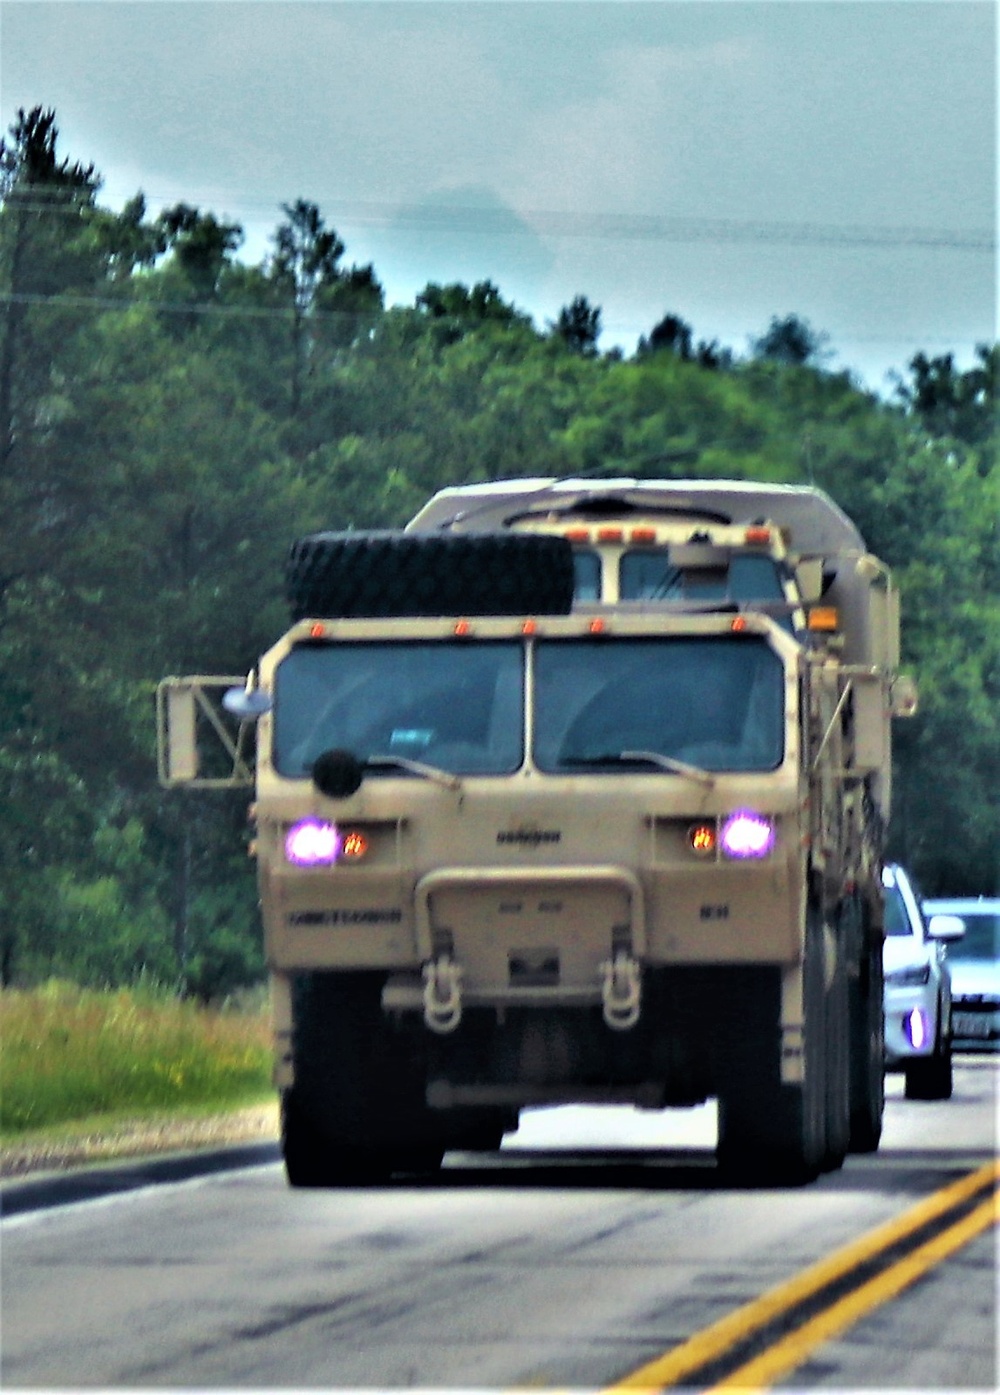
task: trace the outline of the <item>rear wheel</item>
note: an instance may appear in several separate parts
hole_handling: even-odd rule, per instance
[[[850,985],[850,1048],[851,1092],[849,1149],[856,1154],[877,1151],[882,1133],[884,1106],[884,1002],[882,948],[879,942],[867,942],[867,948],[861,960],[859,978]]]

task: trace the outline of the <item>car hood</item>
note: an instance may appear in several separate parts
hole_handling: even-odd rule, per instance
[[[886,972],[910,966],[917,966],[927,963],[931,957],[930,947],[922,943],[913,936],[907,935],[886,937],[883,943],[883,965]]]
[[[1000,998],[1000,964],[987,960],[970,960],[968,961],[951,961],[950,970],[953,988],[953,997],[965,997],[985,994]]]

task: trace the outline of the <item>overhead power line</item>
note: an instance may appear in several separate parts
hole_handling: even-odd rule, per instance
[[[982,228],[962,229],[907,225],[834,224],[808,221],[747,220],[641,214],[595,213],[540,209],[486,208],[458,205],[393,204],[386,202],[333,200],[324,211],[338,223],[416,233],[461,233],[480,236],[571,238],[626,241],[765,243],[777,245],[910,248],[988,253],[997,251],[997,230]],[[25,212],[79,216],[81,212],[110,213],[104,207],[64,201],[32,200],[17,195],[16,206]],[[270,205],[242,205],[246,209],[270,209]]]

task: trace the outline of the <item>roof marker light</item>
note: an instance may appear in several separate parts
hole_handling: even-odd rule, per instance
[[[597,538],[598,542],[608,543],[621,542],[623,539],[623,529],[619,527],[603,527],[598,529],[597,534]]]
[[[657,535],[655,528],[647,527],[638,527],[632,529],[630,533],[630,541],[633,543],[656,543]]]
[[[745,529],[744,539],[745,543],[753,545],[769,544],[771,540],[771,531],[769,527],[751,526]]]
[[[521,629],[523,635],[532,635],[536,633],[537,629],[537,623],[534,618],[528,618],[523,623]]]
[[[589,622],[588,629],[591,634],[603,634],[606,630],[606,621],[601,617],[594,617]]]
[[[565,531],[564,537],[571,542],[590,542],[590,530],[586,528],[574,528]]]
[[[316,623],[310,627],[309,633],[311,638],[316,639],[323,638],[326,632],[324,624]]]
[[[461,637],[468,636],[471,632],[472,628],[468,620],[464,619],[459,619],[454,627],[454,635]]]

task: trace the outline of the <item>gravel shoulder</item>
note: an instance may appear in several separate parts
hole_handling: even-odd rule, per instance
[[[220,1147],[230,1144],[277,1141],[279,1134],[278,1107],[276,1101],[213,1115],[118,1120],[104,1128],[100,1124],[44,1138],[30,1138],[0,1146],[0,1178],[20,1178],[42,1173],[64,1171],[98,1162]]]

